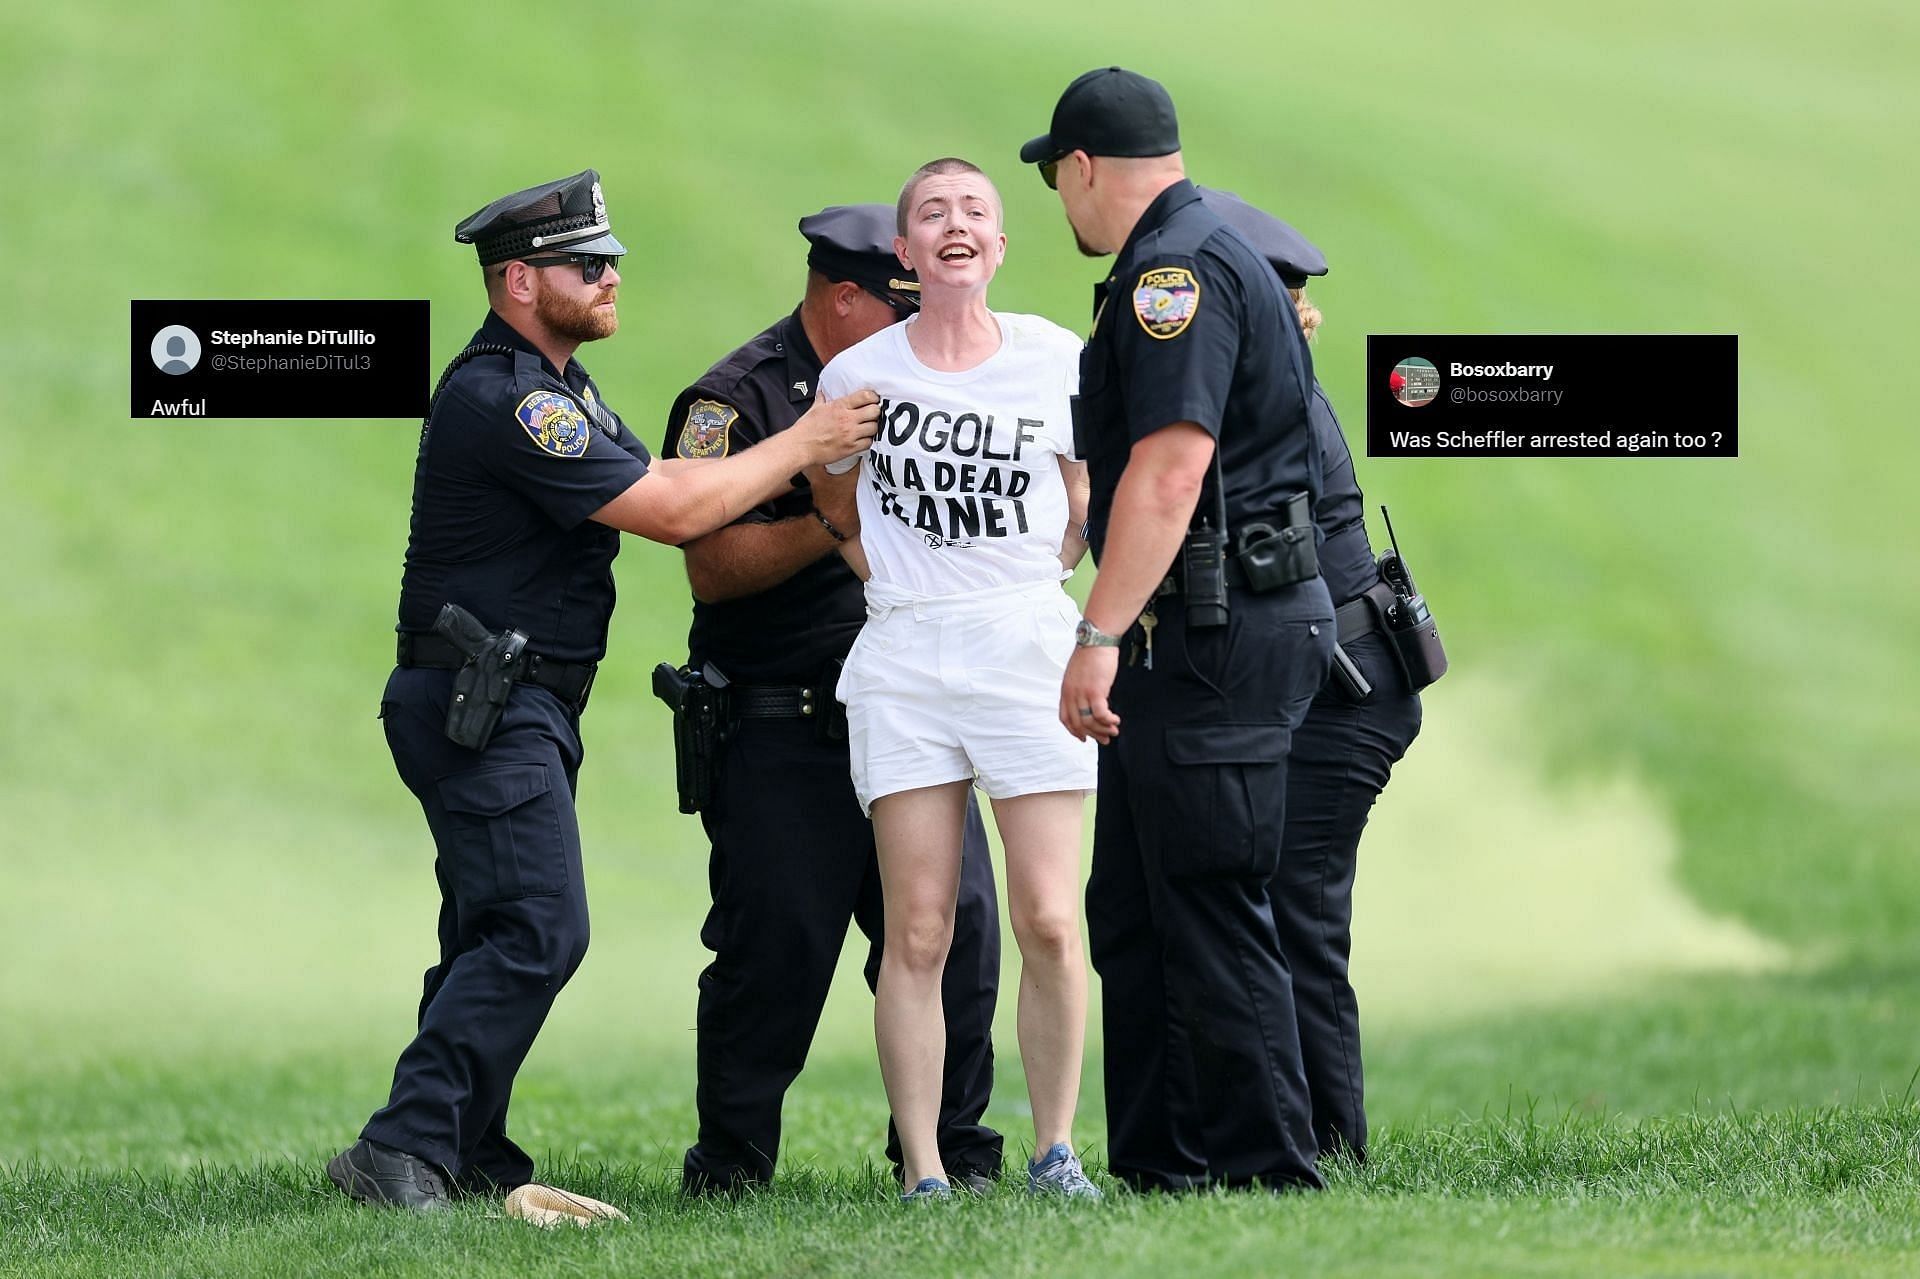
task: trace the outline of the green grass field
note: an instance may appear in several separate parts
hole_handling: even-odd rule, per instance
[[[752,1274],[1892,1275],[1920,1273],[1920,840],[1916,533],[1907,367],[1920,21],[1894,5],[1356,7],[1112,3],[1093,10],[758,2],[728,7],[574,5],[507,20],[457,7],[46,6],[0,19],[10,303],[1,312],[0,526],[13,675],[0,724],[0,1274]],[[1332,259],[1315,365],[1356,438],[1367,332],[1738,332],[1742,455],[1737,461],[1359,461],[1369,499],[1388,501],[1455,658],[1365,845],[1354,970],[1368,1020],[1375,1158],[1314,1198],[1125,1199],[1086,1212],[1002,1196],[909,1215],[888,1202],[880,1171],[885,1113],[852,953],[789,1111],[780,1187],[734,1206],[683,1206],[671,1191],[693,1124],[691,1031],[706,873],[697,824],[674,813],[666,725],[644,673],[683,650],[687,594],[675,552],[629,543],[610,658],[594,697],[581,799],[595,922],[593,949],[520,1077],[513,1131],[561,1179],[626,1206],[632,1226],[549,1236],[468,1207],[433,1222],[356,1211],[319,1172],[382,1098],[432,951],[431,843],[387,758],[373,713],[387,667],[416,429],[408,422],[128,422],[128,298],[430,297],[436,360],[456,351],[482,315],[475,270],[450,227],[498,193],[594,165],[627,246],[621,334],[582,355],[627,421],[656,437],[672,393],[798,297],[801,215],[828,203],[889,198],[910,168],[939,153],[974,157],[1003,183],[1011,247],[993,301],[1081,328],[1096,265],[1077,258],[1053,197],[1013,160],[1074,73],[1111,60],[1158,75],[1180,103],[1189,170],[1295,220]],[[1029,1140],[1008,1004],[993,1121]],[[1095,1024],[1079,1136],[1097,1170],[1105,1153]]]

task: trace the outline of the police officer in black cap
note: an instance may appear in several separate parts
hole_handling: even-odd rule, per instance
[[[1320,1186],[1290,980],[1268,893],[1280,861],[1290,740],[1326,676],[1334,644],[1332,603],[1317,570],[1311,512],[1323,484],[1309,421],[1312,368],[1294,309],[1269,265],[1209,210],[1184,174],[1174,105],[1159,83],[1116,67],[1078,77],[1059,98],[1049,132],[1021,149],[1059,195],[1083,253],[1117,258],[1096,293],[1094,327],[1082,357],[1075,437],[1092,479],[1089,534],[1100,567],[1062,687],[1062,723],[1103,743],[1088,912],[1093,963],[1102,976],[1111,1171],[1136,1188],[1173,1190],[1212,1185]]]
[[[865,620],[863,589],[835,548],[857,522],[849,481],[792,488],[683,548],[694,599],[689,666],[726,685],[734,721],[703,822],[712,845],[709,876],[714,900],[701,937],[715,957],[700,976],[698,1015],[698,1142],[686,1153],[682,1183],[689,1194],[767,1182],[775,1171],[784,1095],[804,1064],[851,918],[869,939],[868,984],[877,978],[884,927],[872,828],[852,790],[843,706],[834,695],[839,668]],[[918,283],[893,254],[894,208],[887,204],[834,206],[799,221],[809,246],[807,287],[800,307],[718,362],[680,395],[670,413],[665,449],[683,458],[731,457],[779,436],[812,404],[820,370],[836,354],[918,309]],[[981,1123],[992,1083],[991,1035],[1000,957],[996,895],[983,824],[970,808],[952,947],[942,987],[948,1034],[940,1142],[947,1169],[981,1189],[1001,1168],[1002,1136]],[[890,1133],[889,1154],[898,1172],[899,1146]]]
[[[558,993],[581,962],[589,936],[574,792],[582,751],[579,727],[615,600],[611,568],[622,530],[674,545],[706,533],[788,487],[795,471],[864,447],[878,413],[868,394],[821,405],[773,447],[721,463],[657,462],[601,398],[573,351],[616,330],[619,242],[612,234],[597,174],[591,170],[501,198],[459,224],[454,238],[476,246],[491,311],[442,378],[420,438],[399,610],[398,662],[383,695],[381,714],[398,773],[422,806],[437,847],[440,962],[427,972],[416,1037],[400,1056],[388,1104],[368,1121],[358,1142],[327,1165],[331,1180],[358,1201],[432,1210],[458,1192],[501,1192],[532,1181],[533,1162],[506,1134],[512,1081]]]
[[[1309,414],[1323,470],[1323,488],[1313,514],[1323,537],[1318,553],[1321,572],[1335,605],[1339,649],[1335,669],[1293,736],[1287,774],[1286,824],[1280,867],[1271,884],[1272,908],[1292,974],[1297,1019],[1317,1145],[1323,1155],[1340,1150],[1364,1160],[1367,1136],[1356,998],[1348,977],[1353,891],[1359,842],[1371,808],[1421,727],[1422,707],[1379,624],[1393,592],[1382,576],[1367,536],[1353,459],[1329,400],[1316,377]],[[1308,277],[1326,275],[1328,265],[1319,250],[1287,223],[1229,193],[1201,188],[1203,201],[1269,261],[1294,300],[1309,341],[1321,316],[1304,295]]]

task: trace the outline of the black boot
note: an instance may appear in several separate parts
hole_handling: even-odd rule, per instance
[[[450,1202],[445,1177],[439,1168],[416,1156],[363,1139],[328,1162],[328,1177],[342,1192],[358,1202],[369,1205],[406,1207],[418,1210],[444,1209]]]

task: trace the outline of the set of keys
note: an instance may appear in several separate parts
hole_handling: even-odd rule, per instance
[[[1158,621],[1151,600],[1146,609],[1139,617],[1138,624],[1143,634],[1143,643],[1134,646],[1128,665],[1138,665],[1144,663],[1145,670],[1153,670],[1153,633]]]

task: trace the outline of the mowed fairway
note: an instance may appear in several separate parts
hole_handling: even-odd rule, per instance
[[[0,728],[0,1274],[747,1274],[1896,1275],[1920,1272],[1920,965],[1920,732],[1914,434],[1906,390],[1920,22],[1897,6],[1416,7],[896,5],[756,2],[722,6],[574,6],[501,20],[461,7],[43,6],[0,23],[9,300],[1,310],[0,523],[11,678]],[[436,361],[457,351],[482,315],[476,270],[451,225],[503,191],[597,166],[626,258],[621,333],[581,356],[627,422],[656,440],[674,392],[797,300],[803,272],[796,218],[829,203],[890,198],[915,164],[948,152],[976,159],[1003,185],[1011,248],[992,300],[1081,329],[1100,265],[1077,258],[1054,197],[1013,161],[1074,73],[1112,60],[1161,77],[1179,102],[1190,172],[1289,216],[1328,252],[1316,367],[1356,441],[1367,332],[1737,332],[1743,457],[1733,461],[1358,461],[1370,502],[1387,500],[1455,659],[1363,849],[1354,971],[1367,1020],[1374,1159],[1331,1169],[1329,1194],[1035,1205],[1016,1194],[902,1214],[883,1176],[884,1107],[853,950],[791,1101],[778,1188],[735,1205],[682,1205],[672,1192],[693,1125],[692,1025],[707,871],[697,823],[674,812],[666,721],[645,672],[684,653],[686,590],[676,552],[629,542],[610,657],[593,696],[580,800],[594,915],[593,949],[520,1076],[512,1129],[557,1179],[625,1206],[632,1226],[547,1236],[469,1205],[432,1222],[355,1210],[319,1171],[383,1097],[432,952],[431,846],[373,719],[387,667],[416,432],[410,421],[128,422],[128,298],[431,297]],[[1031,1139],[1012,1032],[1012,941],[995,1104],[1012,1155]],[[1079,1134],[1097,1174],[1105,1160],[1096,1015]]]

